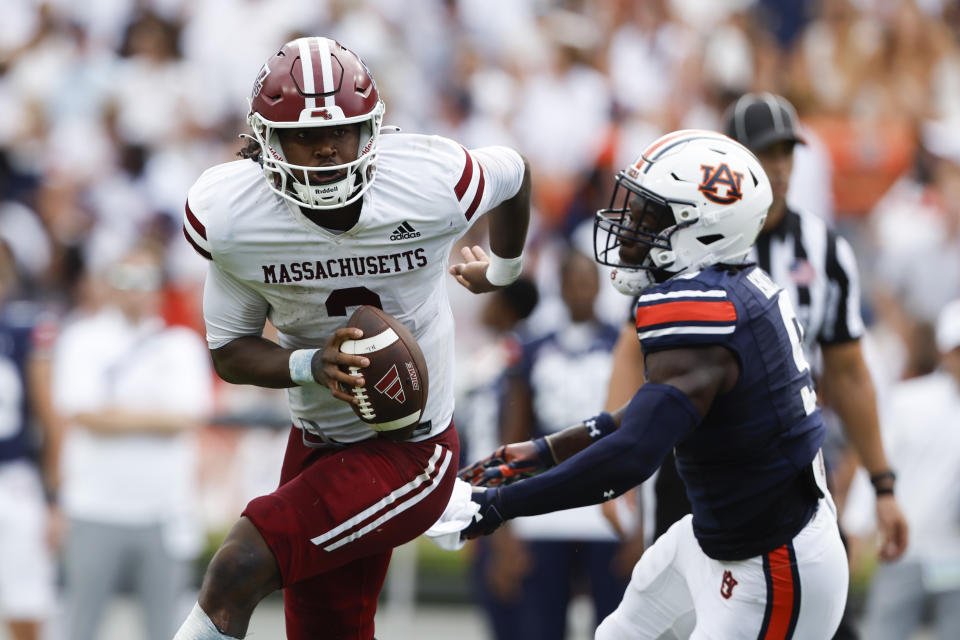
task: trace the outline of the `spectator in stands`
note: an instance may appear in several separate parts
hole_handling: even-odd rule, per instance
[[[137,247],[105,271],[106,303],[98,312],[74,320],[65,327],[55,346],[52,378],[54,402],[68,430],[64,439],[62,505],[69,522],[64,558],[67,618],[65,626],[70,640],[92,640],[100,636],[101,619],[111,596],[121,587],[124,576],[131,576],[142,607],[149,640],[169,640],[186,611],[180,606],[190,578],[189,561],[200,549],[197,515],[191,508],[196,492],[193,481],[196,471],[189,431],[203,423],[212,408],[212,372],[204,341],[190,329],[166,326],[159,314],[163,273],[157,253],[148,247]]]

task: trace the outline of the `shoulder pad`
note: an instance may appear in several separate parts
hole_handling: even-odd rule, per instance
[[[205,200],[213,179],[211,175],[214,169],[207,169],[189,190],[184,209],[184,214],[182,227],[183,233],[187,241],[197,253],[207,260],[212,260],[212,247],[209,241],[207,229],[209,215]]]
[[[718,342],[718,336],[734,333],[737,321],[737,309],[725,288],[710,286],[695,280],[677,279],[656,287],[651,291],[640,296],[636,311],[636,323],[639,339],[646,346],[672,347]]]

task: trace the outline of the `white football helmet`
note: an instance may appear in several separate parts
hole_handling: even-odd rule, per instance
[[[299,205],[313,209],[335,209],[357,201],[371,185],[375,176],[377,148],[384,108],[372,75],[358,56],[335,40],[321,37],[306,37],[288,42],[263,65],[254,84],[248,122],[261,149],[260,159],[268,185],[273,191]],[[277,129],[286,129],[342,126],[355,123],[362,125],[357,160],[338,165],[319,168],[292,164],[287,159],[277,134]],[[344,176],[336,181],[323,181],[310,177],[344,171]]]
[[[681,130],[663,136],[647,147],[637,160],[618,174],[609,207],[597,212],[594,227],[595,252],[598,263],[614,267],[612,278],[615,287],[624,294],[636,295],[655,283],[684,272],[690,273],[714,264],[739,264],[745,261],[765,220],[773,198],[769,181],[756,157],[742,145],[719,133],[702,130]]]

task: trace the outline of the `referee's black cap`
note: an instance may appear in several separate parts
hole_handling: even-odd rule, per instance
[[[749,93],[742,96],[727,108],[723,118],[725,134],[755,152],[760,152],[777,142],[788,141],[795,143],[804,143],[803,139],[798,133],[797,114],[791,103],[781,96],[770,93]]]

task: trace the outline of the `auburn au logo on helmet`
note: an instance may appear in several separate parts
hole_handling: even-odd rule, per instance
[[[700,167],[703,172],[703,178],[698,189],[703,193],[705,197],[715,203],[728,205],[741,200],[743,196],[741,188],[744,173],[732,171],[725,162],[716,167],[704,164]],[[720,188],[725,188],[722,193]]]

